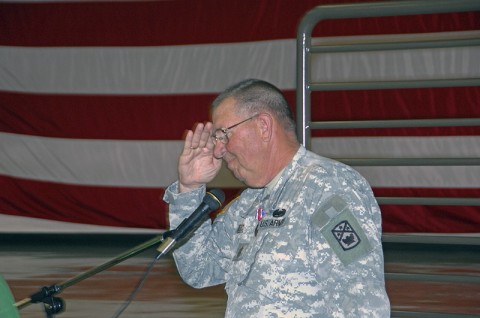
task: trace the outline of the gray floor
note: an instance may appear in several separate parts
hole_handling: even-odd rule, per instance
[[[480,246],[401,244],[387,242],[384,246],[386,263],[387,288],[392,304],[393,316],[402,316],[402,312],[436,312],[456,314],[480,315]],[[152,236],[138,235],[0,235],[0,273],[9,285],[16,301],[26,298],[43,287],[58,283],[62,284],[113,259],[135,246],[149,240]],[[186,286],[179,277],[171,258],[167,256],[157,262],[139,293],[121,317],[223,317],[225,302],[223,286],[197,290]],[[57,296],[65,301],[66,309],[55,317],[111,317],[129,296],[156,254],[154,247],[67,288]],[[46,317],[41,304],[32,304],[20,310],[21,318]]]

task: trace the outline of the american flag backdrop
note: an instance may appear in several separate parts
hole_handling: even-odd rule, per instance
[[[164,188],[177,179],[176,166],[184,132],[196,122],[208,120],[210,103],[217,94],[229,85],[246,78],[259,78],[272,82],[284,91],[294,111],[295,107],[295,88],[296,30],[302,16],[316,5],[342,2],[314,0],[204,0],[200,1],[161,0],[151,1],[0,1],[0,231],[12,231],[12,225],[4,220],[45,220],[70,224],[142,229],[167,229],[167,206],[161,200]],[[473,87],[410,89],[313,93],[313,119],[320,120],[480,117],[480,89]],[[344,130],[314,131],[313,150],[323,156],[339,158],[403,156],[408,157],[480,157],[480,127]],[[462,77],[480,77],[480,48],[474,47],[425,50],[395,53],[379,52],[354,56],[349,54],[327,55],[315,61],[313,76],[321,80],[358,79],[393,76],[401,78],[445,77],[451,74]],[[480,167],[358,167],[378,196],[480,197]],[[479,37],[480,16],[478,12],[399,17],[322,21],[314,31],[314,36],[334,40],[339,37],[379,35],[413,36],[435,32],[458,32]],[[480,232],[480,207],[422,206],[382,206],[384,232]],[[223,188],[231,198],[242,186],[224,169],[211,186]],[[27,230],[38,231],[42,225],[31,225]]]

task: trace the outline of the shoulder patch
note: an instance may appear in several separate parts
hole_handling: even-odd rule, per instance
[[[344,251],[354,248],[360,244],[361,240],[359,236],[356,232],[354,228],[350,225],[348,220],[343,220],[335,226],[332,230],[334,236]]]
[[[344,265],[348,265],[357,260],[369,254],[372,250],[372,246],[367,237],[363,229],[351,211],[347,207],[343,211],[331,219],[329,223],[320,230],[322,234]]]
[[[344,199],[337,195],[333,195],[327,199],[325,203],[320,206],[311,216],[311,223],[315,226],[319,228],[322,235],[345,266],[364,256],[368,255],[371,251],[372,247],[363,229],[349,208],[347,203]]]

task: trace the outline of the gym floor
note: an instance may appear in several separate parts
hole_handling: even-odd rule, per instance
[[[387,289],[392,305],[392,317],[402,316],[401,311],[429,313],[464,314],[468,317],[480,316],[480,246],[407,244],[385,243],[385,268],[387,280]],[[90,234],[80,235],[32,235],[0,234],[0,273],[7,282],[16,301],[20,301],[39,291],[43,287],[66,282],[111,260],[154,237],[146,235],[99,235]],[[119,317],[153,318],[172,317],[223,317],[226,299],[222,285],[204,289],[194,289],[183,283],[177,272],[172,258],[168,255],[156,263],[136,297]],[[54,316],[64,318],[83,317],[112,317],[132,293],[156,254],[154,246],[122,262],[70,286],[57,295],[65,301],[65,310]],[[21,309],[19,314],[23,318],[47,317],[42,304],[32,304]],[[450,277],[467,277],[459,281]]]

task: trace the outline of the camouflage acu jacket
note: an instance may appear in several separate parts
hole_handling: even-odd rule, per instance
[[[228,298],[225,317],[390,317],[390,307],[384,284],[384,265],[381,241],[381,213],[370,187],[364,178],[351,168],[336,161],[321,157],[301,147],[290,164],[264,189],[245,189],[240,197],[229,204],[213,223],[206,221],[185,244],[175,250],[173,255],[180,274],[186,283],[196,288],[200,288],[224,283]],[[175,182],[166,191],[164,199],[169,205],[170,227],[174,228],[198,206],[205,194],[205,188],[188,193],[179,194]]]

